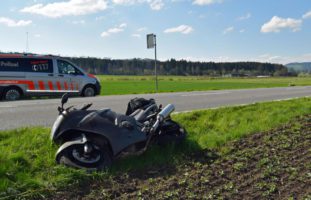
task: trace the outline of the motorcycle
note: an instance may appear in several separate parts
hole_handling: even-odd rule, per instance
[[[186,130],[177,123],[171,119],[170,115],[175,109],[174,105],[169,104],[163,108],[157,105],[154,100],[146,105],[138,107],[126,113],[127,115],[116,113],[110,109],[92,110],[88,109],[93,105],[90,103],[85,105],[79,109],[73,107],[63,108],[69,98],[69,94],[63,94],[61,101],[61,106],[58,107],[59,114],[53,125],[51,132],[51,140],[60,145],[56,155],[56,163],[78,168],[82,168],[100,170],[108,168],[112,163],[117,158],[129,155],[139,155],[145,152],[151,144],[155,144],[159,145],[176,144],[184,140],[186,136]]]

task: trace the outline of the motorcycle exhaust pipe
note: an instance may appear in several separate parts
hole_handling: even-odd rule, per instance
[[[174,105],[172,104],[167,104],[169,105],[165,106],[157,116],[157,120],[153,126],[152,127],[148,139],[144,148],[142,151],[145,151],[149,145],[151,139],[153,135],[158,128],[161,122],[163,122],[164,119],[170,116],[170,115],[175,109]]]
[[[159,114],[157,116],[157,120],[153,126],[151,130],[151,132],[155,132],[160,124],[165,118],[169,117],[171,113],[175,110],[175,108],[173,104],[169,104],[164,108],[163,108]]]
[[[175,109],[174,105],[172,104],[167,104],[169,105],[165,106],[166,107],[162,109],[162,111],[157,115],[161,118],[164,119],[168,117],[169,117],[169,116]]]

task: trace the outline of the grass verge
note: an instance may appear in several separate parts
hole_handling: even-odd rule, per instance
[[[57,147],[52,144],[49,140],[49,128],[25,128],[16,130],[0,132],[0,199],[16,197],[29,197],[27,198],[40,197],[49,192],[88,182],[94,179],[104,179],[116,172],[142,168],[149,166],[159,166],[165,163],[175,163],[176,165],[181,162],[182,154],[187,154],[202,149],[214,149],[219,150],[225,153],[226,149],[221,147],[228,142],[259,131],[264,131],[278,126],[289,121],[293,118],[300,115],[311,113],[311,98],[302,98],[292,100],[277,102],[258,103],[253,105],[232,107],[186,113],[175,115],[174,118],[184,126],[186,127],[189,133],[187,140],[181,145],[177,147],[170,146],[166,148],[153,147],[142,156],[133,158],[129,158],[117,161],[112,170],[108,172],[95,173],[89,174],[81,170],[68,169],[62,166],[57,166],[54,162],[54,157]]]
[[[311,85],[311,77],[281,77],[259,78],[219,78],[187,76],[159,76],[159,92],[172,92],[195,91],[213,90],[236,89],[266,88],[277,87],[302,86]],[[154,93],[155,89],[154,76],[113,76],[99,75],[98,78],[100,79],[102,87],[101,91],[101,95],[135,94],[150,93]]]

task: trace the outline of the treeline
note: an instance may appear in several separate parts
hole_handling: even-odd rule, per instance
[[[204,76],[202,75],[211,76],[297,76],[297,71],[289,70],[284,65],[268,63],[250,62],[228,62],[224,63],[206,62],[195,62],[191,61],[170,59],[166,61],[157,61],[158,71],[158,75],[181,75],[185,76],[187,75]],[[88,72],[95,74],[118,75],[154,75],[154,60],[148,59],[119,59],[84,57],[66,57],[70,60]]]
[[[170,59],[170,60],[157,62],[158,68],[158,73],[161,75],[197,75],[220,76],[256,76],[260,75],[265,76],[281,76],[296,75],[292,72],[289,72],[285,66],[278,64],[251,62],[238,62],[226,63],[204,62],[194,62],[183,60]],[[90,73],[112,75],[150,75],[154,74],[154,60],[148,59],[128,59],[124,60],[116,59],[108,59],[74,57],[76,58],[67,58]]]

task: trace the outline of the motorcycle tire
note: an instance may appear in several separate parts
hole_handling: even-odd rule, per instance
[[[172,120],[167,120],[162,126],[160,130],[160,134],[157,139],[157,144],[161,146],[163,146],[171,144],[176,144],[180,143],[185,139],[187,134],[186,130],[182,127],[176,122]]]
[[[92,144],[94,147],[92,151],[88,156],[84,152],[84,144],[72,144],[65,148],[57,154],[56,158],[56,162],[59,164],[63,164],[74,168],[93,170],[101,170],[106,169],[111,166],[112,162],[112,159],[111,154],[108,147],[98,147],[94,144]],[[67,144],[65,142],[62,146]]]

